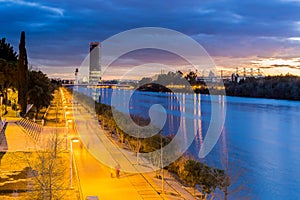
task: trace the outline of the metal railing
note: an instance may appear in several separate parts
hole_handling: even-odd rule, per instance
[[[0,126],[0,144],[2,144],[2,142],[5,138],[5,131],[8,123],[6,121],[2,126],[1,128]]]

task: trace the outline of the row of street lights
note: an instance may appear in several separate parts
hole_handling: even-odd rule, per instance
[[[63,108],[64,112],[65,128],[66,128],[65,130],[66,146],[66,150],[68,150],[68,141],[69,127],[69,123],[72,123],[72,120],[68,120],[67,117],[71,113],[68,111],[66,111],[68,107],[67,105],[63,105],[66,103],[66,98],[65,100],[64,94],[61,88],[60,90],[62,98]],[[70,189],[73,189],[73,143],[77,143],[81,141],[78,138],[74,137],[75,138],[70,138]]]
[[[0,107],[1,105],[0,110],[0,118],[1,120],[3,114],[2,111],[3,113],[2,108],[3,100],[3,96],[0,96]]]
[[[77,143],[80,142],[79,138],[75,137],[71,138],[70,139],[70,188],[73,189],[73,150],[73,143]],[[66,140],[66,149],[67,151],[68,142],[69,126],[69,122],[72,123],[72,120],[67,120],[67,115],[71,114],[70,113],[69,111],[66,111],[68,107],[65,104],[64,109],[64,117],[66,124],[66,136],[65,134]],[[161,146],[161,154],[160,158],[162,173],[162,180],[161,184],[162,190],[162,194],[164,191],[164,176],[163,161],[163,157],[162,138],[162,134],[161,136],[160,144]],[[63,105],[66,101],[62,90],[61,88],[61,92],[63,99]],[[139,149],[137,152],[137,165],[139,165]],[[138,127],[138,129],[138,136],[139,138],[139,133],[140,131]]]
[[[74,141],[74,143],[78,143],[80,140],[77,138],[73,138],[71,139],[70,140],[70,186],[71,190],[73,187],[72,183],[73,173],[73,145],[72,145]]]

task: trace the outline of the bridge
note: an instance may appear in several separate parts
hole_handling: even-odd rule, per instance
[[[239,77],[239,79],[244,79],[252,77],[257,78],[263,77],[265,76],[261,68],[246,67],[240,68],[237,67],[233,72],[232,68],[231,70],[219,70],[219,75],[205,76],[204,73],[200,73],[196,71],[198,81],[211,82],[220,82],[226,80],[230,80],[232,79],[232,75]],[[106,81],[108,82],[97,83],[99,84],[81,83],[77,84],[73,83],[63,83],[62,86],[75,86],[91,88],[125,88],[129,89],[134,87],[130,84],[116,83],[116,81]]]
[[[65,87],[70,86],[75,86],[91,88],[128,88],[132,87],[131,85],[127,84],[123,84],[107,83],[92,84],[84,83],[76,84],[70,83],[72,84],[63,84],[61,85]]]

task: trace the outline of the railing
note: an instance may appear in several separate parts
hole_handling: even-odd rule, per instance
[[[3,122],[5,123],[1,126],[3,127],[0,127],[0,145],[5,137],[5,131],[8,123],[7,122]]]
[[[40,133],[41,133],[43,128],[42,126],[24,118],[16,122],[16,124],[22,127],[32,138],[33,139],[37,142],[39,141],[40,137]]]

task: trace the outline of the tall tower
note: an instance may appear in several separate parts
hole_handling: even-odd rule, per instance
[[[98,42],[91,42],[90,45],[90,55],[89,72],[89,84],[99,84],[97,83],[101,81],[101,64],[100,60],[101,56],[101,44]]]
[[[78,73],[79,71],[77,67],[75,70],[75,84],[74,91],[78,91]]]

